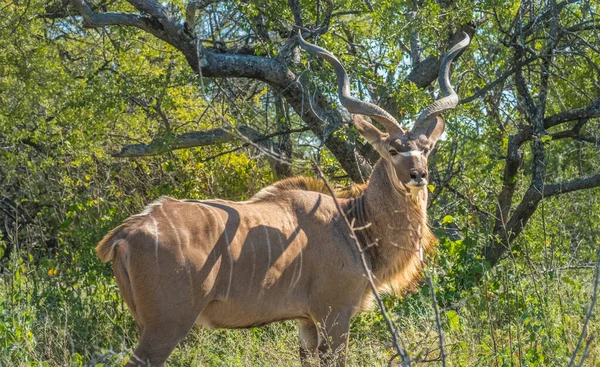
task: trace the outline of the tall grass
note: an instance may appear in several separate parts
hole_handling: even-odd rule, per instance
[[[124,364],[138,337],[130,314],[123,303],[110,273],[110,267],[98,264],[90,266],[85,262],[50,264],[34,263],[32,258],[14,253],[0,279],[0,366],[76,366],[93,365],[116,366]],[[481,284],[463,295],[456,303],[442,304],[443,323],[447,346],[449,366],[566,366],[580,333],[591,295],[594,274],[593,269],[566,270],[543,281],[530,275],[514,273],[512,267],[501,265],[488,274]],[[168,366],[279,366],[298,365],[298,337],[295,323],[291,321],[247,330],[222,330],[194,329],[170,357]],[[424,287],[419,291],[402,299],[390,295],[384,299],[394,317],[411,357],[416,359],[415,365],[440,365],[437,335],[428,290]],[[394,354],[381,317],[376,311],[361,314],[352,323],[349,362],[350,366],[386,366]],[[596,366],[600,364],[600,349],[592,343],[588,355],[582,366]],[[600,324],[597,317],[591,317],[588,335],[600,335]],[[442,303],[446,294],[441,283],[443,268],[437,267],[436,271]]]

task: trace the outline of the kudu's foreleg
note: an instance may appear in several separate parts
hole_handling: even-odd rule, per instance
[[[350,314],[341,313],[336,316],[331,314],[318,325],[319,339],[319,343],[318,350],[321,366],[328,366],[342,367],[346,366],[346,359],[347,355],[349,332]]]
[[[309,319],[301,319],[299,322],[300,353],[300,358],[302,367],[311,367],[318,363],[318,354],[319,336],[317,327],[313,321]]]

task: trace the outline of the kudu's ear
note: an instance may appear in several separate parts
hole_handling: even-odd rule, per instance
[[[362,116],[358,115],[353,115],[353,122],[355,127],[364,138],[371,144],[372,144],[382,139],[385,134],[372,124],[366,121]]]
[[[426,137],[435,141],[438,140],[444,131],[445,127],[445,122],[443,118],[439,116],[433,116],[421,121],[417,121],[410,134],[417,139],[421,135],[425,135]]]

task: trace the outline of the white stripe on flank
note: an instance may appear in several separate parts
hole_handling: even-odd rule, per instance
[[[166,214],[162,206],[159,207],[159,208],[165,219],[173,231],[175,235],[178,247],[180,251],[182,258],[184,257],[182,247],[182,243],[179,236],[178,232],[176,228]]]
[[[185,266],[185,268],[190,286],[191,291],[192,295],[192,303],[195,305],[196,300],[194,296],[193,298],[194,292],[194,284],[190,266],[190,260],[186,257],[183,254],[183,250],[182,253],[183,259]],[[184,230],[185,238],[185,247],[187,250],[190,246],[190,237],[189,232],[185,231]]]
[[[158,224],[156,219],[152,213],[149,214],[152,219],[154,227],[155,237],[155,252],[156,264],[158,267],[158,251],[159,239],[158,228]]]
[[[168,218],[161,205],[160,209],[167,222],[175,234],[178,245],[179,251],[180,249],[181,260],[184,264],[191,290],[192,296],[194,291],[193,283],[193,279],[191,273],[189,260],[185,257],[183,249],[185,243],[185,247],[188,248],[190,239],[187,234],[185,236],[185,241],[182,241],[179,235],[177,228],[173,225],[172,221]],[[195,304],[195,297],[192,297],[192,303]],[[183,232],[181,233],[185,233],[187,232]]]

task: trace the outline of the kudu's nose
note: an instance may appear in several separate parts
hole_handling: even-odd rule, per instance
[[[412,171],[411,169],[410,175],[411,179],[418,183],[421,183],[423,180],[427,178],[427,172],[424,170],[413,169]]]

